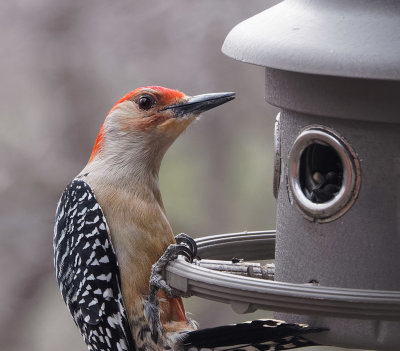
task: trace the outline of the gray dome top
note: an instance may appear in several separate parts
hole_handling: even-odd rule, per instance
[[[267,67],[298,72],[349,77],[394,80],[400,80],[400,1],[394,0],[287,0],[244,21],[232,29],[225,40],[222,50],[226,55],[238,60]]]

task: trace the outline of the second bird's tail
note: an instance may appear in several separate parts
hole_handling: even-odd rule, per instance
[[[327,330],[322,328],[313,328],[303,324],[291,324],[276,320],[255,320],[255,321],[198,330],[183,334],[180,342],[184,350],[207,348],[220,351],[248,351],[252,350],[267,351],[272,351],[285,350],[318,345],[302,336],[304,334],[321,332]]]

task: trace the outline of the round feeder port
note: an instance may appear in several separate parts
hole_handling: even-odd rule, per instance
[[[295,202],[305,218],[311,221],[326,222],[332,221],[343,215],[351,207],[358,195],[361,180],[359,162],[355,152],[347,142],[334,131],[322,126],[312,126],[303,130],[296,139],[289,155],[288,166],[288,177],[290,197]]]

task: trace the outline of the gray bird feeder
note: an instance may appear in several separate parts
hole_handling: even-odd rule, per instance
[[[231,304],[235,311],[244,313],[260,309],[277,311],[275,318],[329,328],[328,332],[317,334],[313,340],[321,344],[353,348],[392,350],[400,350],[400,80],[400,0],[287,0],[237,25],[226,38],[221,51],[237,60],[265,67],[266,101],[280,108],[275,129],[274,193],[277,199],[277,232],[259,232],[228,234],[198,239],[199,253],[202,258],[223,259],[238,257],[250,260],[275,258],[275,268],[247,267],[247,277],[209,270],[207,266],[192,265],[180,259],[167,267],[167,280],[170,285],[186,293]]]
[[[276,121],[274,189],[278,205],[275,262],[275,281],[334,288],[336,296],[333,300],[331,313],[320,311],[317,304],[301,314],[277,313],[276,317],[289,321],[309,323],[314,326],[326,327],[331,330],[314,339],[321,344],[358,348],[388,350],[400,350],[400,325],[399,304],[400,278],[400,18],[400,2],[395,0],[287,0],[237,25],[228,35],[222,49],[225,54],[240,61],[265,66],[265,101],[281,109]],[[375,313],[365,306],[353,313],[346,314],[334,305],[348,293],[347,289],[354,289],[353,304],[349,298],[349,311],[361,300],[386,304],[392,312]],[[322,302],[333,298],[321,292],[319,296]]]

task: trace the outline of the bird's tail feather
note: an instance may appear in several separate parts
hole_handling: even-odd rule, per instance
[[[291,324],[276,320],[255,320],[255,321],[198,330],[183,334],[180,340],[181,344],[185,350],[206,348],[221,351],[248,351],[252,350],[265,351],[271,351],[286,350],[308,346],[318,345],[302,336],[304,334],[321,332],[327,330],[322,328],[312,328],[303,324]]]

